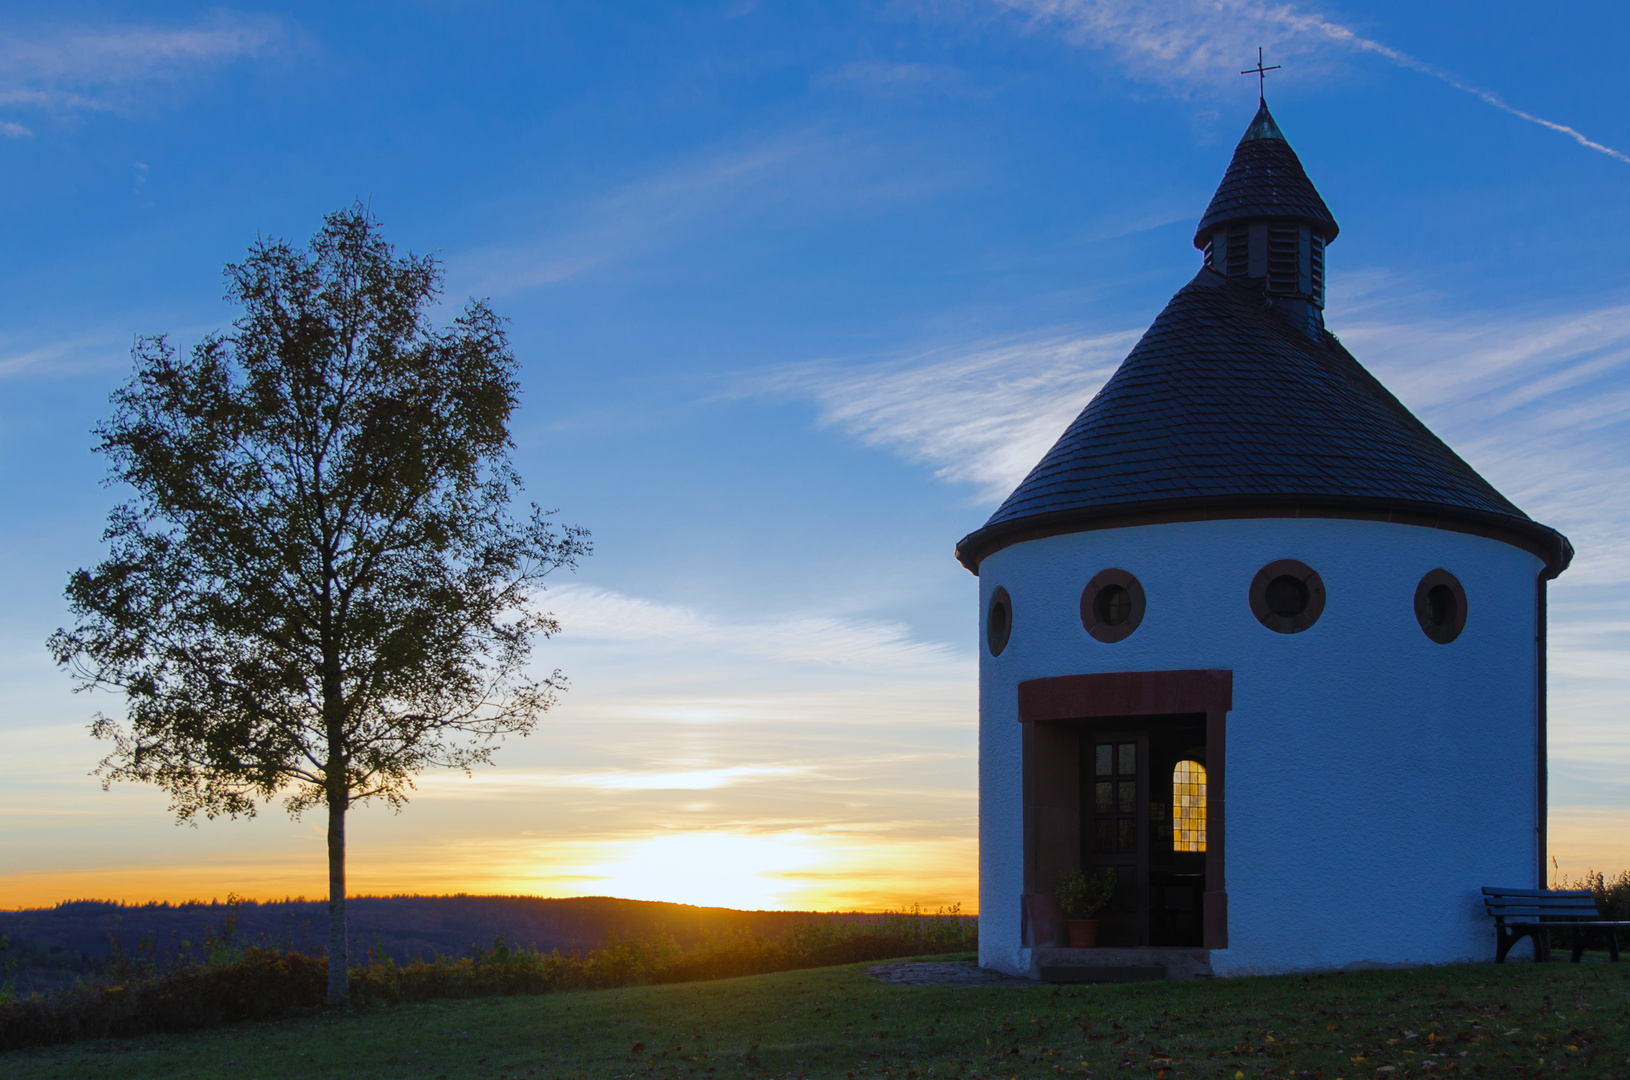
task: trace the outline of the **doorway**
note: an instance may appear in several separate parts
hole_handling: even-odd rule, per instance
[[[1099,941],[1105,946],[1202,947],[1203,937],[1200,915],[1205,889],[1206,812],[1208,802],[1204,716],[1180,716],[1129,724],[1113,721],[1085,726],[1080,735],[1081,762],[1082,868],[1113,868],[1120,879],[1116,892],[1100,916]]]
[[[1114,868],[1120,878],[1116,892],[1100,915],[1099,944],[1105,947],[1227,948],[1227,899],[1224,875],[1224,801],[1226,717],[1232,703],[1232,671],[1204,670],[1081,675],[1029,680],[1019,685],[1019,720],[1023,725],[1024,881],[1027,945],[1051,945],[1056,908],[1051,895],[1061,877],[1077,869]]]

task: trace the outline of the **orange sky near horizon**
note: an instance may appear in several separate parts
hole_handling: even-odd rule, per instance
[[[350,895],[442,895],[458,893],[552,897],[607,896],[749,910],[884,911],[918,906],[927,912],[958,905],[965,915],[977,911],[976,850],[972,839],[901,848],[893,845],[869,851],[807,835],[754,836],[746,833],[675,834],[599,845],[577,841],[548,845],[554,870],[536,870],[482,844],[471,845],[462,861],[445,861],[399,850],[358,854],[350,875]],[[320,899],[328,895],[320,848],[303,859],[291,852],[255,862],[212,861],[169,865],[121,866],[0,876],[0,909],[44,908],[69,899],[113,900],[128,903],[225,900],[229,894],[262,901],[290,898]],[[478,865],[486,854],[499,856],[484,870]]]
[[[457,893],[551,897],[604,896],[750,910],[871,911],[900,910],[916,905],[926,912],[958,906],[963,914],[977,914],[977,888],[971,874],[951,868],[925,867],[926,873],[909,881],[851,874],[846,868],[775,869],[797,859],[772,859],[766,867],[675,883],[658,880],[658,873],[687,854],[682,843],[641,869],[626,856],[584,867],[584,872],[559,875],[504,876],[476,879],[406,872],[400,867],[361,867],[354,876],[350,895],[447,895]],[[263,902],[288,898],[321,899],[327,894],[320,865],[187,865],[113,868],[0,877],[0,909],[47,908],[68,899],[112,900],[128,903],[226,900],[230,894]],[[700,846],[710,846],[715,837],[699,837]],[[639,847],[661,847],[661,840]]]
[[[876,910],[977,906],[976,782],[972,686],[946,657],[932,656],[915,670],[899,662],[885,683],[863,675],[817,672],[806,682],[768,689],[745,677],[736,695],[586,694],[591,668],[571,696],[531,738],[511,741],[497,753],[498,768],[423,774],[402,813],[367,803],[348,817],[348,893],[474,893],[555,896],[603,895],[745,909]],[[0,785],[6,857],[0,864],[0,909],[47,906],[76,897],[142,902],[327,895],[323,811],[292,821],[279,805],[265,806],[254,819],[174,825],[164,792],[126,783],[102,792],[87,773],[103,749],[74,724],[54,724],[12,733],[11,749],[34,766]]]
[[[466,863],[457,867],[384,859],[360,851],[351,873],[351,895],[470,893],[559,897],[603,895],[730,908],[830,911],[896,911],[916,903],[927,911],[959,905],[963,914],[977,914],[976,845],[972,837],[901,849],[892,845],[866,852],[811,843],[807,837],[755,838],[745,834],[697,834],[618,843],[595,852],[593,844],[565,843],[557,846],[572,853],[557,872],[528,872],[520,866],[485,874]],[[43,908],[70,899],[104,899],[129,903],[225,900],[229,894],[262,901],[299,897],[317,900],[327,895],[320,849],[303,858],[291,851],[277,859],[238,863],[218,861],[165,865],[121,866],[0,876],[0,909]],[[1563,813],[1550,839],[1559,881],[1578,880],[1589,868],[1613,874],[1630,868],[1630,814],[1603,819],[1597,812]],[[732,872],[714,873],[712,865],[692,861],[711,855],[725,860]]]
[[[476,893],[549,897],[608,896],[728,908],[830,911],[933,910],[959,905],[964,914],[977,914],[977,845],[973,835],[907,840],[808,831],[785,833],[719,830],[600,841],[523,836],[503,841],[431,832],[415,841],[411,807],[401,818],[364,810],[354,834],[349,893],[355,895]],[[210,858],[164,864],[90,866],[0,876],[0,909],[43,908],[69,899],[102,899],[133,903],[225,900],[229,894],[264,901],[296,897],[318,900],[328,894],[319,833],[307,825],[261,819],[251,823],[207,823],[202,830]],[[1554,883],[1575,881],[1591,868],[1613,875],[1630,867],[1630,814],[1604,814],[1596,808],[1554,808],[1550,844],[1556,863]],[[219,850],[234,828],[255,834],[255,854]],[[263,835],[268,824],[277,837]]]

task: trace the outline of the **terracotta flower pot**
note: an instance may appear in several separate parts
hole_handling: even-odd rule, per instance
[[[1098,924],[1098,919],[1067,919],[1069,947],[1078,948],[1091,948],[1096,946],[1096,939]]]

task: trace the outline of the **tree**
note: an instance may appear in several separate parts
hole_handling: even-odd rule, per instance
[[[52,634],[48,648],[82,688],[117,688],[127,697],[124,724],[99,714],[91,731],[114,745],[98,771],[105,786],[122,779],[154,783],[169,793],[177,818],[254,815],[258,802],[281,796],[291,814],[326,808],[329,869],[329,1002],[348,997],[345,866],[345,815],[357,803],[382,798],[399,812],[421,769],[485,764],[503,736],[529,734],[565,683],[558,671],[541,679],[528,672],[532,645],[560,629],[554,617],[534,607],[543,576],[590,553],[587,530],[558,524],[534,504],[528,516],[511,516],[511,497],[519,486],[507,424],[517,404],[518,368],[499,317],[482,301],[469,301],[449,328],[432,327],[427,312],[441,294],[441,270],[434,257],[396,256],[372,214],[359,204],[330,215],[303,251],[282,241],[259,240],[243,262],[226,266],[227,298],[243,308],[230,333],[209,335],[183,360],[162,336],[137,339],[132,379],[113,394],[114,415],[95,429],[115,483],[135,494],[109,514],[107,560],[71,575],[65,594],[78,625]]]

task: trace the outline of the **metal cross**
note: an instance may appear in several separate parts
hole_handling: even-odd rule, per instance
[[[1264,67],[1262,63],[1262,48],[1259,47],[1258,65],[1254,68],[1244,70],[1239,74],[1259,74],[1259,100],[1265,101],[1265,71],[1281,69],[1281,65],[1275,65]]]

